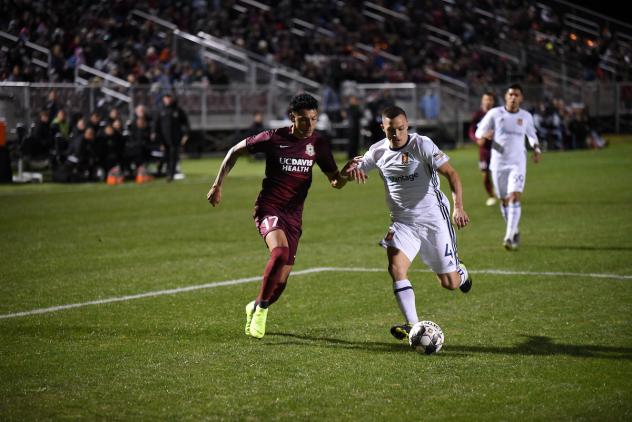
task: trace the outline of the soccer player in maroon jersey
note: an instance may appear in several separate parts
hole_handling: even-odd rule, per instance
[[[495,106],[495,98],[494,94],[490,92],[485,92],[481,98],[480,109],[474,113],[468,131],[468,135],[471,140],[479,145],[479,167],[483,175],[483,180],[485,189],[488,195],[488,199],[486,201],[486,206],[492,206],[496,203],[496,199],[494,195],[489,167],[491,156],[491,149],[492,141],[488,139],[481,140],[477,140],[475,133],[478,124],[489,110]]]
[[[221,202],[223,181],[239,157],[247,154],[266,153],[266,168],[261,191],[256,201],[253,215],[256,226],[271,253],[264,271],[259,293],[256,299],[246,305],[246,335],[258,338],[264,337],[268,307],[279,299],[285,287],[294,262],[297,249],[302,230],[302,215],[304,203],[312,180],[312,167],[316,163],[329,179],[332,187],[340,189],[346,184],[348,178],[339,172],[331,151],[328,141],[315,131],[318,114],[318,101],[309,94],[299,94],[292,99],[289,105],[289,116],[292,126],[266,131],[242,140],[229,150],[207,195],[207,199],[215,207]],[[344,174],[353,163],[342,169]]]

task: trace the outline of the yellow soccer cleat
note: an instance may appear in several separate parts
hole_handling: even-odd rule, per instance
[[[404,323],[406,324],[397,325],[393,325],[390,330],[391,335],[396,338],[396,339],[404,342],[408,342],[409,334],[410,331],[412,327],[412,324],[408,323]]]
[[[251,301],[253,302],[248,303],[245,308],[246,313],[246,317],[245,334],[250,337],[250,330],[251,322],[255,309],[255,301]]]
[[[260,339],[265,335],[266,323],[268,308],[264,308],[256,307],[251,320],[250,325],[250,336]]]

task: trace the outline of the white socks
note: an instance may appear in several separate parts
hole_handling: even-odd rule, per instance
[[[406,279],[394,282],[393,285],[394,293],[400,309],[408,324],[415,324],[418,320],[416,308],[414,291],[411,282]]]
[[[506,209],[507,213],[506,226],[506,230],[505,239],[513,239],[514,235],[518,232],[518,227],[521,215],[521,206],[520,202],[516,202],[512,203],[509,203]]]
[[[501,201],[500,204],[500,208],[501,214],[505,222],[507,222],[507,209]]]

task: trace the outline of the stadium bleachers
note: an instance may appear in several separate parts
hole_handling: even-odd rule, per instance
[[[155,106],[162,92],[175,90],[183,107],[190,113],[192,127],[207,130],[245,129],[253,113],[263,112],[268,120],[283,118],[287,92],[304,90],[319,96],[332,89],[333,107],[344,107],[348,95],[361,95],[385,84],[415,83],[407,92],[394,85],[392,91],[402,94],[394,100],[405,103],[415,122],[434,124],[437,118],[424,110],[425,92],[431,92],[430,100],[439,102],[439,120],[456,122],[453,138],[462,139],[462,126],[485,89],[496,89],[518,80],[526,86],[528,106],[535,108],[538,101],[560,96],[568,103],[581,103],[602,114],[618,113],[611,127],[618,131],[620,115],[628,110],[630,85],[616,83],[632,80],[632,26],[560,0],[533,3],[519,0],[474,0],[464,6],[452,0],[271,2],[250,0],[173,2],[139,1],[98,2],[37,0],[26,2],[3,2],[0,7],[0,83],[4,83],[2,94],[12,101],[0,109],[23,110],[32,124],[51,83],[73,83],[76,91],[58,85],[61,102],[77,111],[116,107],[128,118],[135,105]],[[361,97],[362,103],[367,107],[373,98]],[[6,84],[27,82],[29,87]],[[328,112],[329,102],[324,100],[323,109]]]

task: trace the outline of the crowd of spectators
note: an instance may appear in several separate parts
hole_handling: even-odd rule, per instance
[[[118,108],[114,107],[85,114],[78,112],[69,112],[60,105],[54,90],[49,93],[46,107],[39,112],[37,121],[27,130],[19,148],[19,156],[33,167],[47,167],[51,169],[53,180],[59,182],[105,181],[110,184],[117,184],[129,179],[142,183],[155,177],[166,176],[167,182],[176,178],[180,147],[187,139],[189,130],[187,117],[170,94],[165,94],[154,116],[150,115],[144,105],[138,105],[130,119],[124,121]]]
[[[540,141],[544,149],[551,150],[565,150],[589,148],[594,149],[601,149],[607,145],[607,141],[601,136],[597,121],[590,117],[588,108],[583,103],[575,103],[567,104],[560,97],[539,102],[533,111],[534,121]]]
[[[14,0],[0,3],[0,29],[20,38],[16,44],[0,53],[0,80],[27,81],[73,81],[75,69],[81,64],[86,64],[133,83],[170,85],[203,82],[211,84],[228,84],[230,79],[222,67],[194,56],[175,60],[171,34],[150,21],[136,18],[130,12],[136,8],[148,11],[190,33],[202,31],[227,40],[238,46],[298,70],[305,77],[337,87],[342,80],[351,79],[360,82],[429,82],[435,79],[427,68],[470,83],[487,85],[506,82],[509,77],[527,82],[541,82],[543,77],[539,62],[535,59],[525,68],[518,68],[509,60],[505,60],[478,48],[482,46],[501,49],[508,43],[539,51],[541,60],[562,58],[577,65],[572,68],[583,80],[611,77],[600,65],[603,58],[624,64],[627,71],[615,74],[618,79],[630,79],[631,46],[612,34],[606,23],[595,37],[564,26],[562,13],[551,7],[523,0],[471,0],[460,4],[431,0],[377,0],[373,3],[395,13],[391,14],[363,13],[367,6],[361,0],[300,2],[293,0],[258,2],[264,8],[237,1],[133,1],[129,0],[85,2],[78,0]],[[51,49],[51,66],[47,70],[34,65],[25,41],[30,41]],[[431,28],[437,28],[453,35],[443,39]]]

